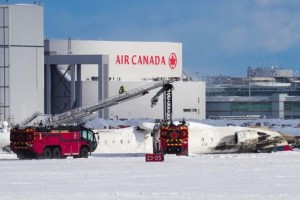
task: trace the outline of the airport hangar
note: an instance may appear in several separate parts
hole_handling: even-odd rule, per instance
[[[48,114],[57,114],[75,107],[90,105],[108,97],[118,95],[120,86],[124,85],[127,91],[156,81],[175,76],[181,80],[174,83],[173,100],[173,118],[182,118],[205,119],[205,83],[201,81],[193,81],[189,78],[183,76],[182,57],[182,44],[170,42],[130,42],[104,41],[60,40],[44,39],[43,7],[39,5],[1,5],[0,10],[1,23],[0,28],[0,56],[2,60],[0,74],[0,121],[7,120],[15,123],[19,123],[37,111]],[[108,119],[155,118],[161,119],[163,115],[163,109],[162,96],[158,105],[152,108],[150,100],[159,89],[155,89],[146,95],[130,101],[105,109],[99,113],[101,117]],[[103,84],[98,84],[101,79]]]

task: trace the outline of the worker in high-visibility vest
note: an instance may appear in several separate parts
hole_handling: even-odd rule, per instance
[[[122,85],[119,90],[119,94],[122,94],[126,92],[125,87]]]

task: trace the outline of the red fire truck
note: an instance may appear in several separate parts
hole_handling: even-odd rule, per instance
[[[11,130],[10,139],[11,141],[10,146],[11,150],[21,159],[44,158],[44,159],[57,158],[65,158],[68,156],[72,156],[75,158],[87,158],[89,154],[95,150],[97,146],[96,134],[92,130],[85,127],[81,125],[75,126],[66,126],[50,127],[52,126],[36,127],[14,128]]]
[[[157,92],[157,93],[151,100],[152,106],[156,105],[159,97],[162,93],[164,96],[164,120],[163,120],[156,124],[151,134],[153,138],[153,153],[169,154],[184,155],[188,156],[188,127],[184,119],[182,122],[177,125],[173,124],[172,117],[172,96],[173,84],[165,84],[161,90]]]

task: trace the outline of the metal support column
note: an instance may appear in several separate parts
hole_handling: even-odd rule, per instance
[[[170,123],[172,123],[172,88],[169,89],[164,92],[164,119],[166,120],[170,120]]]
[[[75,90],[76,92],[75,81],[75,64],[71,64],[71,102],[70,107],[71,105],[70,109],[72,109],[75,107],[76,101],[75,103],[76,99],[76,95]]]
[[[67,104],[64,105],[60,104],[63,109],[58,112],[61,113],[66,111],[74,107],[78,107],[82,106],[82,96],[81,73],[82,64],[85,67],[89,65],[98,65],[98,73],[99,77],[98,90],[98,99],[103,100],[107,96],[105,88],[108,81],[108,77],[103,78],[103,76],[108,76],[108,56],[98,55],[49,55],[45,57],[46,68],[45,71],[47,72],[46,77],[46,106],[48,114],[55,114],[57,113],[52,113],[54,108],[51,108],[51,100],[54,101],[52,98],[56,93],[55,89],[61,84],[63,84],[65,89],[69,91],[70,96],[71,97],[67,96],[69,100]],[[57,83],[51,91],[51,77],[50,66],[51,68],[56,65],[68,65],[69,67],[62,77],[60,77]],[[70,71],[71,81],[65,81],[64,77],[68,71],[69,73]],[[104,116],[105,112],[101,111],[98,113],[100,117]],[[52,91],[55,94],[51,94]],[[54,76],[54,74],[51,75]]]
[[[45,85],[45,89],[46,87],[45,94],[45,113],[47,114],[51,114],[51,67],[48,61],[48,59],[44,59],[46,60],[45,71],[45,80],[46,78]],[[46,56],[45,58],[47,58]]]
[[[98,101],[103,100],[104,98],[104,88],[103,71],[103,58],[102,56],[98,65]],[[99,110],[98,112],[98,116],[99,118],[103,118],[104,117],[104,113],[103,110]]]
[[[81,74],[81,64],[77,64],[76,68],[77,76],[76,92],[77,106],[75,107],[81,107],[82,105],[82,89]]]

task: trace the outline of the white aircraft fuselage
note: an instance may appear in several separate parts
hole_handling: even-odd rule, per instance
[[[8,151],[9,150],[10,142],[10,132],[9,128],[5,127],[3,128],[1,128],[0,131],[0,148],[5,151]]]
[[[286,147],[288,150],[288,144],[278,132],[267,130],[254,128],[234,126],[218,127],[197,123],[189,123],[189,154],[198,154],[221,153],[253,152],[267,152],[271,151],[276,147]],[[153,149],[153,141],[151,136],[151,132],[155,124],[153,123],[144,123],[137,129],[133,127],[118,129],[102,129],[98,131],[100,138],[99,144],[96,152],[101,153],[152,153]]]

